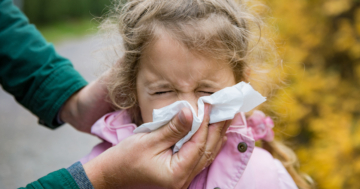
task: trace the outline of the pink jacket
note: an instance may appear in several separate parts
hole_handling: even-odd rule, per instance
[[[221,151],[210,166],[197,175],[190,185],[189,189],[212,189],[216,188],[227,189],[287,189],[298,188],[279,160],[275,159],[265,150],[261,148],[255,147],[255,139],[272,140],[273,134],[271,129],[273,125],[271,119],[266,117],[261,113],[257,112],[257,116],[251,116],[247,123],[243,114],[236,115],[226,134],[228,139]],[[94,147],[90,154],[80,160],[83,164],[89,161],[103,152],[107,149],[117,144],[127,137],[133,135],[133,131],[137,126],[131,122],[131,119],[126,111],[117,111],[106,115],[97,121],[92,127],[91,132],[105,141]]]

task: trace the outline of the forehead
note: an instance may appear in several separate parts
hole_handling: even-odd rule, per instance
[[[168,80],[174,80],[175,83],[177,78],[181,78],[185,80],[190,80],[194,79],[197,80],[206,78],[218,80],[220,75],[215,73],[221,72],[221,70],[226,70],[229,74],[233,74],[230,66],[226,60],[221,60],[210,57],[189,49],[182,43],[175,39],[165,32],[160,32],[151,44],[149,44],[142,54],[139,62],[141,74],[146,74],[148,80],[152,79],[157,80],[161,78]]]

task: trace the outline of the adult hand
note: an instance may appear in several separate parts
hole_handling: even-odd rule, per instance
[[[210,105],[206,104],[204,120],[199,129],[188,142],[186,142],[178,152],[173,155],[171,147],[182,138],[191,130],[192,120],[192,113],[189,108],[185,108],[166,125],[159,129],[153,132],[136,134],[124,140],[117,145],[109,149],[100,155],[84,165],[85,172],[95,188],[173,188],[187,188],[195,176],[211,163],[219,152],[223,143],[226,142],[225,132],[230,124],[230,121],[216,123],[209,125],[209,119]]]
[[[106,101],[107,95],[108,93],[105,84],[108,75],[106,72],[104,75],[95,81],[91,82],[91,83],[72,95],[65,103],[60,113],[60,116],[63,121],[68,123],[78,130],[84,132],[90,133],[92,125],[100,118],[107,113],[113,111],[110,103]]]

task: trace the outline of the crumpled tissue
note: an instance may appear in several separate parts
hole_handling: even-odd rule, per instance
[[[251,110],[266,100],[260,93],[254,90],[250,84],[243,82],[241,82],[231,87],[227,87],[221,90],[216,92],[209,96],[203,96],[198,99],[198,115],[188,101],[177,101],[172,104],[162,108],[153,110],[153,122],[145,123],[139,127],[134,130],[134,133],[139,133],[150,132],[155,130],[163,126],[169,122],[182,108],[186,107],[191,109],[193,117],[192,128],[190,132],[186,136],[176,143],[173,149],[174,153],[180,150],[183,144],[188,141],[199,128],[203,120],[204,114],[204,103],[212,104],[210,115],[210,124],[227,120],[233,119],[236,113],[241,112],[247,112]]]

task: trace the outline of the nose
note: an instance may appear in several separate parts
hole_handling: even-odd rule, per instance
[[[198,97],[197,98],[196,94],[192,93],[181,93],[183,94],[178,94],[179,101],[180,100],[184,100],[190,103],[190,104],[193,108],[196,113],[197,116],[198,114],[198,103],[197,105]]]

